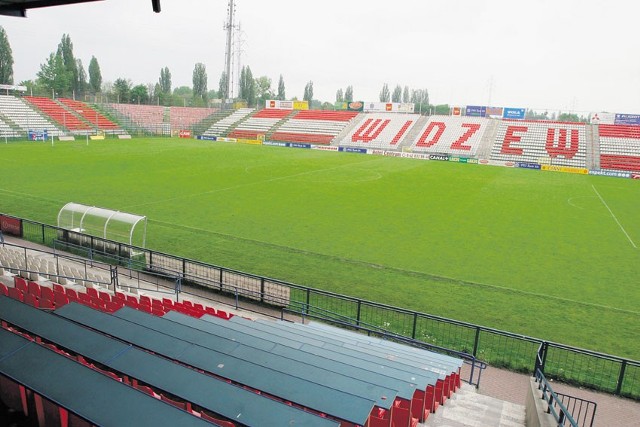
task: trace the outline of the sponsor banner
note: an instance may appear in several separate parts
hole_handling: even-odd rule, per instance
[[[487,113],[487,107],[485,106],[466,106],[465,113],[466,116],[475,117],[485,117]]]
[[[18,237],[22,237],[22,221],[21,219],[9,217],[4,215],[0,215],[0,231],[7,234],[13,235]]]
[[[448,158],[450,162],[454,162],[468,164],[477,164],[479,160],[472,158],[462,157],[456,156],[452,156]]]
[[[462,108],[457,106],[453,106],[451,111],[451,115],[456,116],[461,116],[462,114]]]
[[[403,152],[393,151],[385,151],[384,154],[384,156],[391,157],[402,157]]]
[[[290,147],[295,148],[300,148],[309,149],[311,148],[311,144],[299,143],[290,143]]]
[[[179,133],[179,138],[185,138],[183,139],[191,138],[192,135],[191,130],[180,130]]]
[[[504,108],[503,111],[503,118],[506,119],[514,119],[521,120],[525,118],[525,109],[523,108]]]
[[[0,84],[0,90],[12,90],[25,92],[27,91],[27,87],[18,85],[19,86],[13,85]]]
[[[293,101],[293,109],[296,110],[308,110],[309,108],[309,106],[308,101]]]
[[[339,147],[335,146],[314,145],[313,145],[311,148],[315,150],[328,151],[332,151],[336,152],[339,151]]]
[[[378,112],[385,112],[408,113],[413,113],[415,106],[413,103],[395,103],[391,102],[387,103],[375,102],[369,102],[363,104],[363,110],[352,109],[351,111]]]
[[[364,102],[360,101],[352,101],[347,104],[347,108],[345,108],[349,111],[353,111],[362,112],[364,108]]]
[[[537,163],[525,162],[517,162],[515,167],[527,169],[532,169],[539,170],[541,169],[541,165]]]
[[[620,125],[640,125],[640,115],[636,114],[616,114],[615,117],[615,123],[613,124]]]
[[[339,147],[339,151],[344,152],[354,153],[367,154],[367,149],[363,148],[343,147]]]
[[[637,179],[639,178],[634,178],[634,175],[638,176],[640,178],[639,174],[633,174],[625,172],[621,172],[604,170],[589,170],[588,173],[589,175],[602,176],[610,177],[629,178]]]
[[[384,155],[385,151],[384,150],[376,149],[371,149],[367,151],[368,154],[373,155]]]
[[[263,145],[268,146],[289,147],[290,147],[290,143],[285,142],[269,141],[265,141],[261,144]]]
[[[633,173],[635,174],[631,174],[631,179],[640,179],[640,174],[637,174]]]
[[[497,166],[508,167],[515,167],[517,163],[509,161],[504,161],[492,160],[480,159],[482,160],[478,160],[478,164],[483,165]]]
[[[265,108],[270,109],[282,109],[293,110],[294,108],[294,102],[292,101],[270,100],[266,100],[265,103]]]
[[[591,113],[590,116],[590,123],[593,124],[615,124],[616,113],[599,112],[597,113]]]
[[[542,165],[540,170],[546,171],[550,171],[567,173],[578,174],[587,174],[589,173],[588,169],[584,168],[572,167],[567,166],[547,165]]]
[[[449,161],[449,155],[447,154],[429,154],[429,160],[444,161]]]
[[[216,141],[227,142],[237,142],[239,141],[235,138],[220,137],[216,137]]]
[[[495,118],[502,118],[503,116],[503,108],[501,107],[486,107],[486,117]]]
[[[261,140],[242,139],[238,139],[237,142],[242,144],[255,145],[261,145],[263,141]]]
[[[48,134],[47,130],[41,131],[37,131],[29,130],[28,133],[28,139],[31,141],[43,141],[47,140],[48,136]]]
[[[91,141],[92,140],[105,140],[105,136],[103,135],[93,135],[89,137]]]
[[[407,152],[403,152],[401,156],[403,158],[408,158],[415,159],[426,160],[430,159],[428,154],[416,153]]]
[[[197,138],[199,140],[217,141],[217,137],[215,136],[202,135],[198,135]]]

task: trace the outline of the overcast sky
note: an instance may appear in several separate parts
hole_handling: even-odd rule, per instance
[[[296,0],[236,0],[236,17],[244,33],[242,64],[250,66],[255,77],[265,75],[271,78],[275,90],[280,73],[284,77],[287,97],[302,97],[306,81],[314,81],[314,98],[334,102],[336,90],[352,84],[356,100],[376,101],[383,83],[428,89],[432,103],[458,105],[492,105],[540,109],[640,113],[640,38],[638,30],[640,3],[636,0],[540,0],[530,1],[508,0],[325,0],[312,2]],[[135,84],[157,82],[161,67],[170,67],[173,86],[191,85],[194,63],[203,62],[207,68],[210,89],[217,89],[225,58],[225,23],[228,0],[161,0],[162,13],[153,14],[150,0],[107,0],[98,2],[28,11],[27,19],[0,16],[13,50],[15,81],[34,79],[39,67],[56,48],[64,32],[70,34],[76,57],[81,59],[86,69],[93,54],[98,59],[105,83],[124,76]]]

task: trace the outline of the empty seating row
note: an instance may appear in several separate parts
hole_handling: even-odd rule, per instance
[[[612,125],[604,125],[600,124],[598,129],[600,142],[600,168],[610,170],[640,173],[640,126]]]
[[[491,152],[490,158],[497,161],[528,162],[586,168],[586,124],[580,123],[517,121],[502,120],[499,124]]]
[[[209,136],[220,136],[227,135],[232,126],[252,114],[254,110],[250,108],[242,108],[235,111],[231,114],[212,124],[204,133],[204,135]]]
[[[147,105],[125,104],[113,103],[115,104],[105,104],[104,106],[118,114],[125,121],[129,122],[133,125],[146,129],[154,129],[164,123],[165,107],[152,105]]]
[[[257,391],[245,388],[167,360],[68,321],[62,317],[33,310],[7,299],[1,301],[3,326],[13,329],[17,328],[17,332],[35,335],[35,340],[55,350],[63,350],[65,355],[116,380],[153,396],[196,416],[222,426],[249,425],[278,426],[290,421],[296,425],[325,426],[338,426],[337,422],[304,411],[294,406],[263,396]]]
[[[42,97],[27,96],[23,98],[28,101],[37,108],[60,125],[72,131],[92,130],[92,127],[90,126],[69,110],[65,109],[62,105],[51,99]]]
[[[20,133],[16,131],[4,121],[3,120],[1,116],[0,117],[0,137],[5,138],[3,137],[11,138],[20,136]]]
[[[24,323],[27,317],[38,318],[40,313],[49,318],[42,323],[47,323],[52,315],[39,312],[1,296],[3,327],[0,331],[0,398],[13,410],[22,411],[33,420],[34,424],[46,426],[139,425],[211,425],[208,421],[167,404],[125,383],[113,373],[89,363],[81,357],[75,358],[64,349],[50,343],[43,342],[39,336],[33,337],[28,333],[14,327],[12,323]]]
[[[0,95],[0,113],[25,132],[30,130],[37,131],[42,131],[47,130],[48,134],[55,136],[63,134],[53,122],[44,117],[39,113],[34,110],[30,104],[26,103],[21,99],[17,97],[8,95]]]
[[[417,152],[440,153],[463,156],[476,156],[483,136],[489,124],[489,119],[472,117],[440,116],[431,116],[427,122],[418,131],[409,145],[411,150]]]
[[[407,135],[409,131],[414,125],[416,120],[419,116],[410,114],[376,113],[371,114],[364,114],[360,116],[360,122],[356,123],[353,129],[343,138],[338,142],[342,146],[350,146],[371,148],[392,149],[396,149],[403,138]]]
[[[296,112],[294,116],[290,118],[277,128],[275,132],[271,135],[270,139],[276,141],[300,143],[323,144],[330,144],[333,140],[358,114],[354,112],[339,112],[320,110],[304,110]]]
[[[95,125],[98,129],[115,131],[116,130],[121,130],[119,125],[115,123],[84,102],[66,98],[58,98],[59,103],[60,102],[92,124]]]
[[[171,106],[169,109],[170,122],[172,129],[187,129],[203,120],[218,111],[216,108],[192,107],[183,107]]]

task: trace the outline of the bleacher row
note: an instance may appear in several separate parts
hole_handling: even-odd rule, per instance
[[[153,130],[159,126],[166,125],[175,130],[188,129],[210,116],[218,111],[216,108],[194,107],[182,107],[174,106],[168,107],[152,105],[120,104],[112,103],[103,105],[104,108],[115,113],[122,121],[144,129]]]
[[[460,385],[460,360],[321,325],[301,325],[280,321],[254,321],[219,310],[164,298],[127,295],[123,292],[86,288],[84,293],[58,283],[29,281],[15,274],[10,282],[0,285],[0,317],[3,329],[0,334],[0,397],[7,406],[46,421],[43,425],[65,425],[72,416],[81,425],[105,425],[105,411],[116,409],[107,390],[112,390],[156,411],[165,412],[167,408],[149,402],[149,397],[179,409],[178,414],[170,413],[166,422],[153,425],[166,425],[177,416],[189,416],[196,421],[204,420],[226,427],[250,425],[269,426],[291,425],[346,426],[415,426],[447,400]],[[88,405],[84,396],[76,398],[66,389],[85,376],[96,383],[90,396],[101,396],[98,402]],[[76,373],[70,382],[53,382],[42,365]],[[41,378],[16,367],[21,364],[38,364]],[[3,354],[17,338],[20,344]],[[155,419],[155,413],[143,415]]]
[[[0,124],[0,136],[13,137],[19,136],[20,132],[24,134],[30,130],[37,131],[42,131],[47,130],[51,135],[58,136],[62,134],[61,130],[49,120],[42,115],[38,113],[21,99],[13,96],[4,95],[0,95]],[[3,120],[6,119],[13,123],[17,129],[13,128]]]

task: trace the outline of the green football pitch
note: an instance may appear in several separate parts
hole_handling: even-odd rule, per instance
[[[140,139],[76,142],[0,144],[0,212],[53,224],[61,207],[70,201],[140,214],[148,217],[147,247],[161,251],[347,295],[640,360],[640,220],[640,183],[632,180],[330,152],[173,139]]]

